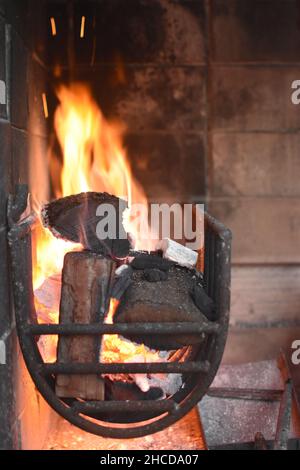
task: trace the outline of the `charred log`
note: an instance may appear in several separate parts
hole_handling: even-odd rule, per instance
[[[133,274],[132,279],[132,283],[125,292],[117,311],[114,319],[114,323],[149,322],[198,322],[203,324],[207,323],[207,320],[201,311],[196,306],[190,295],[195,283],[195,276],[192,271],[186,269],[178,266],[172,266],[169,271],[167,279],[161,282],[150,282],[145,279],[143,271],[136,270]],[[156,337],[143,335],[128,337],[133,341],[146,344],[149,348],[164,350],[172,350],[180,348],[184,346],[201,343],[205,335],[194,335],[158,336]]]
[[[62,277],[62,290],[60,306],[60,324],[78,323],[85,324],[103,321],[108,308],[109,298],[115,265],[113,261],[102,256],[86,251],[69,253],[65,256]],[[90,362],[98,362],[100,345],[99,336],[60,336],[58,344],[58,360],[62,363],[68,363],[77,362],[81,363]],[[72,397],[99,400],[104,399],[104,386],[103,379],[96,375],[58,375],[56,383],[56,394],[61,397]]]
[[[97,253],[123,258],[127,256],[130,248],[126,233],[123,227],[122,220],[123,213],[126,208],[126,202],[118,198],[107,193],[86,192],[58,199],[44,206],[42,213],[43,222],[45,226],[49,228],[53,235],[60,238],[82,244],[84,248],[88,249]],[[108,230],[102,230],[103,234],[99,232],[99,224],[110,221],[113,230],[114,234],[106,233]],[[108,215],[106,209],[108,204],[112,210]],[[110,214],[115,219],[110,220]],[[98,211],[101,205],[103,210]]]

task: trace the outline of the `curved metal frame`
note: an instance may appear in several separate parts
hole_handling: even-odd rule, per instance
[[[196,332],[206,337],[203,346],[193,349],[195,356],[193,360],[180,363],[102,364],[44,364],[35,337],[42,334],[83,334],[102,334],[121,332],[122,328],[133,330],[141,328],[141,324],[105,325],[37,325],[32,280],[31,232],[35,221],[33,215],[17,223],[24,204],[24,188],[20,187],[15,200],[9,200],[9,221],[10,225],[9,240],[16,322],[20,344],[26,365],[37,388],[51,407],[71,423],[88,432],[105,437],[118,438],[134,438],[157,432],[174,423],[190,411],[203,397],[210,385],[218,369],[223,353],[227,336],[229,317],[230,291],[230,268],[231,234],[229,230],[209,215],[205,213],[205,264],[204,277],[208,293],[215,300],[218,322],[209,322],[201,328],[198,324],[181,324],[180,333]],[[163,372],[184,374],[184,386],[170,398],[151,402],[145,401],[119,402],[115,401],[89,402],[79,402],[75,400],[61,399],[55,394],[55,373],[101,373],[105,372],[118,373],[123,371],[130,372],[156,373]],[[158,329],[156,324],[143,324],[143,332],[159,334],[178,334],[178,324],[160,324]],[[121,423],[117,425],[105,418],[105,413],[119,410],[124,405],[124,413],[132,413],[131,426]],[[87,417],[101,414],[101,421],[97,418],[97,422]]]

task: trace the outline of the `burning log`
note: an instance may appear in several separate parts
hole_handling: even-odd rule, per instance
[[[134,270],[132,277],[132,282],[126,291],[121,301],[114,318],[114,323],[149,322],[198,322],[203,324],[207,323],[207,319],[197,307],[190,295],[195,285],[195,277],[194,272],[178,266],[174,266],[169,269],[167,280],[157,282],[150,282],[145,279],[143,270]],[[143,343],[152,349],[169,350],[179,349],[185,346],[201,343],[205,336],[197,334],[189,335],[179,334],[175,336],[162,336],[160,335],[156,337],[143,335],[135,336],[130,336],[131,340],[137,343]]]
[[[58,199],[45,205],[42,211],[42,218],[44,224],[52,233],[56,237],[82,244],[84,248],[102,254],[122,258],[127,256],[129,251],[130,246],[122,221],[123,213],[126,208],[126,202],[118,198],[107,193],[86,192]],[[101,220],[104,225],[110,223],[110,227],[114,233],[111,234],[103,229],[100,234],[99,227]],[[107,212],[108,206],[110,209],[109,215]]]
[[[60,306],[60,323],[78,323],[85,324],[103,321],[108,308],[109,297],[115,265],[113,261],[100,255],[86,251],[69,253],[65,255],[62,277],[62,290]],[[104,396],[104,384],[103,379],[96,375],[58,375],[56,382],[56,394],[61,397],[73,397],[94,400],[102,400]],[[60,336],[58,344],[58,362],[67,363],[78,362],[82,363],[89,362],[98,362],[100,345],[99,336]]]

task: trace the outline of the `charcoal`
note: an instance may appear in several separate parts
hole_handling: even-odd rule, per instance
[[[163,254],[164,253],[160,250],[151,251],[139,250],[130,249],[129,254],[129,256],[134,258],[142,256],[157,256],[161,258],[162,258]]]
[[[135,257],[133,261],[131,263],[131,267],[135,269],[135,270],[154,269],[158,269],[162,271],[168,271],[170,268],[174,263],[163,258],[157,255],[154,255],[150,254],[148,255],[143,255]]]
[[[146,392],[142,392],[136,384],[132,383],[122,382],[116,381],[112,381],[108,379],[105,379],[105,399],[108,400],[124,401],[129,400],[154,400],[161,399],[164,394],[161,388],[157,387],[152,387]]]
[[[82,244],[84,248],[94,252],[119,258],[123,258],[127,256],[130,248],[130,244],[123,227],[122,222],[122,215],[126,207],[126,202],[118,198],[107,193],[86,192],[58,199],[45,205],[42,211],[42,217],[44,225],[49,228],[54,236],[70,241]],[[116,237],[99,239],[96,232],[96,228],[99,222],[107,218],[104,216],[96,216],[97,208],[102,204],[109,204],[113,206],[116,212]]]
[[[150,389],[150,390],[146,392],[142,392],[138,386],[134,383],[116,382],[110,382],[111,384],[109,390],[106,384],[106,395],[108,399],[113,400],[154,400],[159,399],[163,397],[163,391],[158,387],[154,387]]]
[[[172,266],[168,273],[168,279],[162,282],[149,282],[144,279],[144,272],[137,270],[133,272],[132,283],[126,291],[123,296],[114,318],[115,323],[147,322],[151,323],[164,322],[198,322],[201,324],[207,323],[207,319],[196,306],[191,297],[190,294],[195,282],[193,274],[187,269],[177,266]],[[128,335],[127,337],[137,343],[143,343],[152,349],[167,350],[173,350],[194,344],[200,344],[204,339],[206,335],[192,334],[180,334],[176,335],[159,335],[155,336],[151,335]]]
[[[168,277],[168,273],[166,271],[162,271],[158,269],[148,269],[144,270],[144,279],[148,281],[149,282],[153,282],[166,281]]]
[[[216,319],[216,315],[214,303],[212,299],[208,296],[203,287],[199,285],[195,285],[192,290],[191,295],[196,305],[203,314],[211,321],[217,320]]]
[[[204,278],[204,274],[201,272],[195,269],[193,269],[192,272],[193,272],[193,276],[196,282],[203,287],[205,287],[206,284]]]
[[[122,296],[131,283],[131,278],[133,270],[132,269],[129,265],[122,265],[117,269],[115,273],[116,277],[113,285],[111,293],[111,297],[116,298],[114,299],[120,300]]]

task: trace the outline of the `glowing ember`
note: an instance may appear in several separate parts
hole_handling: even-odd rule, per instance
[[[101,350],[101,361],[107,363],[113,363],[120,362],[124,363],[133,362],[163,362],[158,352],[152,351],[143,344],[139,345],[124,338],[118,335],[104,335],[103,338]],[[140,388],[144,392],[148,391],[150,387],[147,374],[130,374],[129,376]],[[110,304],[109,311],[107,316],[106,323],[113,324],[113,318],[119,303],[116,299],[111,299]],[[121,381],[128,381],[128,376],[124,375],[114,375],[110,379]]]

